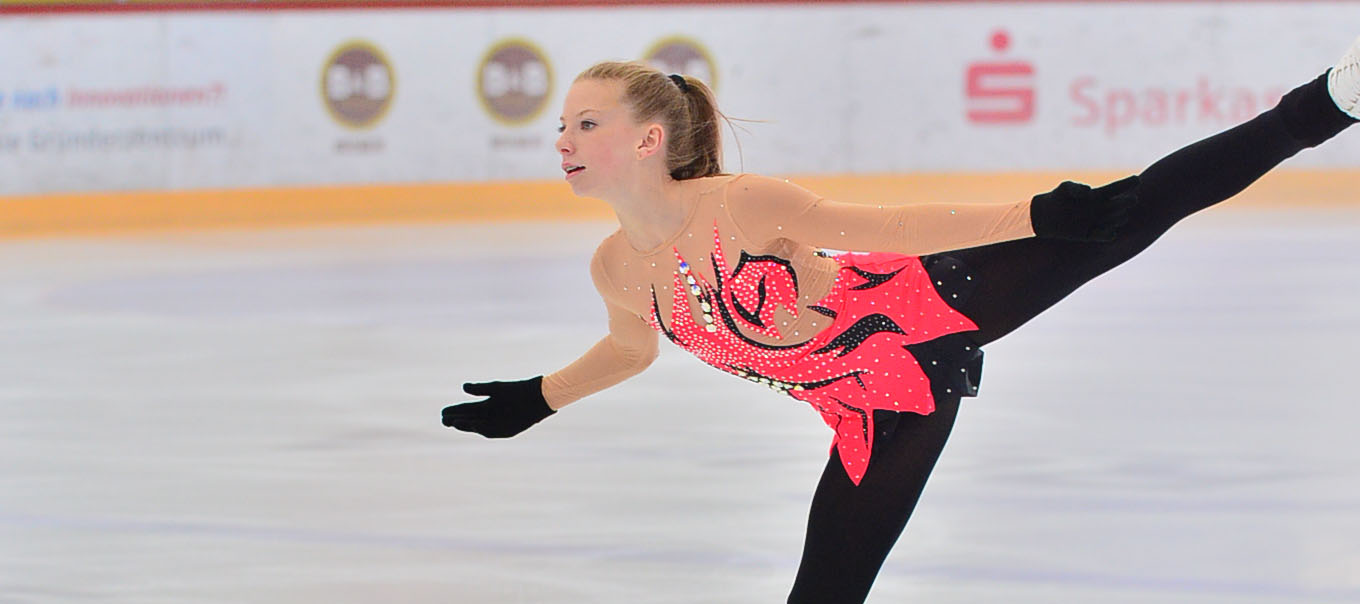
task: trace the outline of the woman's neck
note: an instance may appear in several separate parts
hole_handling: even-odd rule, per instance
[[[627,240],[635,250],[644,251],[651,250],[661,245],[680,230],[688,217],[694,201],[688,193],[687,181],[677,181],[666,176],[656,179],[650,179],[636,183],[613,198],[606,200],[613,208]]]

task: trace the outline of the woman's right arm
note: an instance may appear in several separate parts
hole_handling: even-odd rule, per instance
[[[601,254],[597,252],[591,263],[591,275],[597,289],[604,299],[608,317],[609,333],[577,360],[560,370],[544,376],[542,388],[544,397],[550,407],[555,410],[579,399],[617,384],[645,370],[659,354],[658,335],[641,317],[622,307],[610,299],[609,294],[618,290],[613,287],[605,270]]]
[[[605,293],[616,291],[607,285],[607,279],[598,251],[590,269],[597,288],[605,299],[609,320],[609,334],[573,363],[554,373],[529,379],[506,382],[464,383],[464,392],[488,399],[449,406],[443,409],[443,424],[458,430],[477,433],[489,438],[506,438],[514,436],[555,413],[557,409],[583,397],[616,384],[644,370],[657,356],[658,336],[645,321],[610,299]]]
[[[609,333],[575,361],[558,371],[544,376],[542,387],[545,400],[552,409],[556,410],[579,399],[617,384],[645,370],[658,355],[658,334],[635,314],[606,301],[609,317]]]

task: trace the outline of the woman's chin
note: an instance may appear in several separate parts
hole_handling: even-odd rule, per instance
[[[575,195],[583,197],[594,197],[594,188],[582,182],[578,179],[573,179],[568,181],[568,183]]]

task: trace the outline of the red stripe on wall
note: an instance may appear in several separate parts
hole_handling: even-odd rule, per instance
[[[642,6],[647,7],[670,6],[755,5],[898,4],[1061,4],[1086,3],[1219,4],[1253,2],[1279,2],[1274,0],[1033,0],[1022,2],[1018,0],[728,0],[274,0],[199,2],[143,0],[117,1],[57,1],[45,2],[0,2],[0,14],[52,14],[85,13],[246,11],[441,9],[530,8],[540,7],[576,8]],[[1319,0],[1339,4],[1356,2],[1360,0]]]
[[[581,8],[645,6],[768,5],[777,4],[794,5],[839,4],[897,4],[920,3],[901,0],[275,0],[241,1],[228,0],[219,2],[158,2],[154,1],[130,2],[75,2],[7,3],[0,4],[0,14],[32,14],[240,11],[380,10],[424,9],[544,8]]]

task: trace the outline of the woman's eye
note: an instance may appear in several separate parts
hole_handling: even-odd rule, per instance
[[[594,127],[596,123],[589,121],[583,121],[581,124],[581,128],[584,130],[588,130]]]
[[[556,129],[558,133],[563,133],[565,130],[565,125],[559,125]]]

